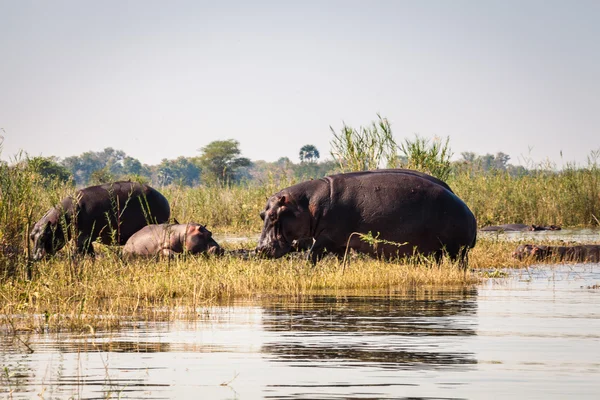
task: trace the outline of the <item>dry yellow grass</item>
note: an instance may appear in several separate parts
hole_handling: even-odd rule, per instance
[[[468,285],[478,282],[478,274],[466,273],[447,261],[438,267],[424,263],[389,262],[356,256],[346,267],[337,258],[327,258],[314,267],[298,255],[275,260],[243,259],[231,256],[217,257],[182,257],[170,260],[137,260],[127,263],[110,251],[105,251],[94,261],[88,258],[76,263],[65,255],[35,265],[33,280],[9,280],[0,284],[0,322],[4,329],[40,331],[110,329],[132,320],[155,320],[183,314],[194,316],[203,307],[231,298],[250,298],[269,296],[297,297],[321,291],[374,290],[391,290],[429,286],[438,287]]]

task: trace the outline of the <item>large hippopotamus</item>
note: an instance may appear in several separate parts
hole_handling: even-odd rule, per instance
[[[202,225],[195,223],[190,223],[186,224],[163,224],[147,225],[130,237],[123,249],[123,256],[127,258],[135,256],[172,256],[179,253],[201,254],[199,253],[216,254],[220,255],[224,252],[219,245],[212,237],[212,233]]]
[[[584,245],[562,246],[552,246],[525,244],[523,245],[519,245],[516,250],[512,253],[513,257],[521,260],[530,257],[536,260],[547,260],[551,259],[557,261],[569,261],[592,262],[600,262],[600,245]]]
[[[151,223],[162,223],[168,221],[170,214],[170,207],[166,198],[159,192],[150,186],[134,182],[115,182],[112,183],[88,187],[77,191],[75,195],[64,198],[57,206],[49,210],[34,226],[30,235],[33,245],[32,259],[39,260],[46,256],[52,255],[63,247],[74,233],[77,246],[77,253],[94,255],[92,242],[100,237],[102,243],[123,245],[136,231]]]
[[[547,226],[532,225],[522,224],[505,224],[501,225],[486,226],[481,228],[480,231],[495,231],[499,232],[512,231],[543,231],[550,230],[552,231],[561,230],[560,226],[553,225]]]
[[[459,259],[465,267],[468,250],[475,245],[477,228],[475,217],[465,203],[453,193],[447,185],[438,179],[419,172],[408,170],[377,170],[333,175],[317,180],[306,181],[284,189],[270,197],[261,216],[265,223],[257,247],[257,253],[276,259],[291,251],[293,243],[313,243],[309,251],[309,258],[315,264],[326,251],[342,256],[346,252],[346,247],[375,256],[409,256],[417,253],[434,256],[439,260],[445,250],[452,259]],[[373,246],[354,233],[365,234],[369,233],[381,240]]]

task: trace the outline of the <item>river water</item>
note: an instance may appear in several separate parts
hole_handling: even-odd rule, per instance
[[[59,334],[0,335],[1,365],[0,394],[5,398],[91,398],[314,399],[445,398],[597,399],[600,395],[600,282],[600,264],[571,265],[533,266],[527,270],[511,271],[509,279],[489,280],[478,286],[448,290],[424,290],[406,293],[355,293],[344,296],[317,295],[293,302],[274,299],[227,304],[201,311],[198,321],[178,321],[167,323],[137,323],[118,332],[81,335]]]

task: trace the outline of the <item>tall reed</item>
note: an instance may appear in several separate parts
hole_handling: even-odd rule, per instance
[[[331,142],[331,155],[337,161],[342,172],[361,171],[375,169],[389,165],[396,158],[397,148],[388,120],[381,117],[378,113],[378,122],[373,121],[370,126],[364,127],[360,126],[358,130],[344,124],[340,132],[336,133],[334,129],[329,127],[334,137]]]
[[[462,198],[474,213],[480,226],[492,224],[515,223],[533,223],[541,225],[553,224],[569,227],[591,227],[600,225],[600,171],[597,164],[593,163],[584,168],[568,167],[561,171],[536,170],[522,176],[512,176],[506,172],[497,171],[484,174],[465,171],[452,175],[447,181],[458,196]]]
[[[59,201],[72,187],[62,182],[44,178],[28,167],[27,163],[19,162],[25,157],[20,153],[13,160],[12,165],[0,162],[0,280],[10,276],[29,276],[31,264],[26,260],[29,253],[29,243],[28,234],[38,218],[48,209]]]

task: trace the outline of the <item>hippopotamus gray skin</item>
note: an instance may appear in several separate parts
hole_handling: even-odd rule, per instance
[[[546,260],[550,259],[558,261],[600,262],[600,245],[585,245],[563,246],[556,246],[536,245],[526,244],[518,246],[516,250],[512,254],[514,258],[523,259],[529,257],[531,257],[537,260]]]
[[[554,231],[557,230],[561,230],[560,226],[553,225],[547,226],[532,225],[520,224],[505,224],[503,225],[486,226],[479,229],[482,231],[496,231],[500,232],[509,231],[541,231],[550,230]]]
[[[308,256],[314,265],[326,251],[341,256],[345,253],[347,244],[352,249],[375,256],[391,257],[413,255],[415,251],[425,255],[432,255],[439,260],[445,250],[452,259],[459,259],[465,268],[468,250],[475,245],[477,228],[475,217],[466,205],[445,185],[439,184],[437,179],[415,171],[405,170],[377,170],[333,175],[317,180],[306,181],[284,189],[270,197],[261,215],[264,225],[256,250],[258,254],[276,259],[291,251],[293,242],[307,244],[309,238],[314,240]],[[379,242],[375,247],[365,242],[355,233],[366,234],[370,232],[380,239],[396,243]]]
[[[223,255],[223,250],[219,245],[212,237],[212,233],[202,225],[195,223],[189,223],[187,224],[161,224],[147,225],[131,236],[125,245],[122,252],[124,257],[128,258],[136,256],[172,256],[178,253],[198,254],[202,253],[219,255]]]
[[[66,197],[55,207],[49,210],[34,226],[29,237],[33,242],[32,259],[38,260],[54,254],[64,246],[74,232],[77,245],[77,252],[82,255],[87,254],[94,256],[93,241],[100,237],[102,243],[123,245],[136,232],[150,223],[162,223],[168,221],[170,214],[170,207],[166,198],[159,192],[150,186],[134,182],[116,182],[84,188],[76,192],[75,196]]]

